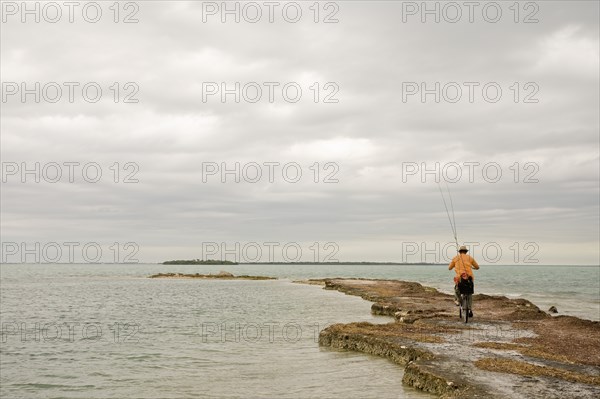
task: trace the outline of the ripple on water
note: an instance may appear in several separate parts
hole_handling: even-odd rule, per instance
[[[21,342],[18,335],[8,337],[2,348],[2,397],[26,397],[30,399],[51,397],[80,398],[233,398],[266,397],[281,398],[318,397],[339,398],[356,397],[358,391],[362,397],[390,398],[430,397],[401,386],[402,369],[388,360],[358,353],[332,351],[319,348],[317,340],[319,330],[335,322],[366,321],[379,322],[391,319],[370,316],[370,303],[359,298],[285,281],[258,282],[254,281],[177,281],[122,278],[85,280],[85,284],[62,284],[60,279],[53,280],[52,286],[31,283],[29,274],[22,284],[15,282],[1,292],[3,321],[24,321],[32,325],[40,320],[45,323],[58,321],[63,311],[71,306],[76,315],[68,319],[82,326],[93,323],[98,333],[94,340],[84,336],[79,329],[69,341]],[[115,336],[115,328],[126,324],[139,326],[134,335]]]

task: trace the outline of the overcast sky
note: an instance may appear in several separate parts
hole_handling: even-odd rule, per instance
[[[97,243],[105,249],[102,261],[112,261],[111,243],[135,243],[140,249],[133,258],[145,263],[184,258],[221,258],[222,252],[207,257],[202,243],[259,244],[267,261],[267,242],[277,242],[274,260],[282,260],[281,247],[295,242],[303,249],[303,260],[324,260],[327,254],[340,261],[436,261],[436,254],[423,258],[423,242],[429,251],[454,240],[435,176],[420,173],[439,164],[443,189],[452,192],[459,242],[477,242],[471,253],[483,263],[599,264],[599,7],[596,1],[521,2],[517,15],[512,2],[482,2],[471,11],[459,1],[457,8],[437,4],[441,15],[421,14],[421,2],[365,1],[320,2],[318,16],[313,1],[274,5],[238,3],[241,18],[221,13],[221,2],[139,1],[121,6],[117,17],[111,2],[97,2],[103,13],[97,23],[87,22],[82,14],[84,2],[73,10],[74,23],[69,22],[69,9],[58,1],[62,17],[55,23],[57,8],[40,3],[40,23],[31,14],[22,15],[21,2],[2,2],[1,49],[2,110],[1,121],[3,261],[14,262],[22,258],[9,243],[45,244],[70,242]],[[99,165],[103,178],[92,184],[81,176],[85,164]],[[83,98],[82,87],[90,82],[87,99],[92,101],[97,83],[103,95],[94,103]],[[232,173],[221,177],[222,166],[232,169],[240,163],[240,183]],[[34,90],[40,81],[40,103],[33,93],[21,97],[23,88]],[[39,184],[34,173],[23,175],[23,166],[32,169],[40,162]],[[74,162],[74,181],[69,183],[67,162]],[[502,249],[502,260],[480,248]],[[62,179],[52,184],[57,164],[62,166]],[[94,20],[96,6],[88,6],[86,19]],[[254,182],[256,164],[261,165],[262,178]],[[95,169],[88,166],[86,178],[93,181]],[[236,82],[240,82],[240,102],[235,101]],[[55,103],[57,85],[62,88],[62,97]],[[66,82],[73,82],[73,103]],[[230,92],[221,99],[222,82]],[[268,174],[271,161],[274,174],[270,183]],[[293,184],[298,167],[303,176]],[[313,244],[321,248],[316,259]],[[122,23],[126,17],[138,23]]]

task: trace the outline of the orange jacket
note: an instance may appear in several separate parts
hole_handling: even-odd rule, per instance
[[[454,280],[457,284],[462,274],[465,273],[472,278],[474,282],[474,277],[472,269],[473,268],[477,270],[479,267],[478,263],[469,254],[463,253],[455,256],[451,262],[449,266],[449,270],[455,269],[456,275]]]

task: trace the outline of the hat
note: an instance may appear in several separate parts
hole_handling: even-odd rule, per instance
[[[464,246],[460,246],[459,251],[459,252],[463,251],[468,252],[468,251],[467,247],[463,245]]]

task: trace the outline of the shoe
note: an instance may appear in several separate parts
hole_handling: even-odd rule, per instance
[[[473,312],[470,310],[469,309],[468,316],[472,318],[473,316]]]

